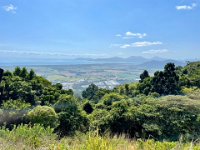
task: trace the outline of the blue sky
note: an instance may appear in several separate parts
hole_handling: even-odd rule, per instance
[[[0,59],[8,60],[25,58],[64,58],[87,57],[110,57],[117,56],[121,57],[136,56],[152,57],[156,56],[175,59],[196,58],[200,58],[200,0],[0,0]]]

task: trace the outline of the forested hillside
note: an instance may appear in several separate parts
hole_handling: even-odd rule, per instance
[[[139,140],[152,139],[156,141],[177,141],[181,138],[184,142],[200,139],[200,62],[190,62],[184,67],[175,66],[173,63],[166,64],[163,70],[155,72],[154,76],[150,76],[147,70],[141,73],[139,82],[127,84],[116,87],[112,90],[102,89],[92,83],[86,90],[82,92],[82,97],[75,97],[72,90],[66,90],[62,89],[62,85],[58,83],[54,85],[50,82],[42,77],[37,75],[33,70],[29,71],[25,68],[16,67],[13,72],[0,69],[0,140],[4,139],[5,144],[10,141],[17,142],[17,138],[21,138],[20,134],[15,132],[23,132],[24,136],[29,136],[32,134],[25,130],[28,128],[34,132],[38,129],[42,133],[35,133],[35,139],[31,141],[31,146],[36,148],[43,144],[41,137],[48,135],[47,132],[54,135],[59,139],[66,137],[79,135],[80,137],[85,134],[98,132],[98,137],[107,135],[111,138],[123,135],[127,138]],[[8,134],[14,136],[9,138]],[[36,139],[36,144],[32,143]],[[20,142],[23,142],[23,137]]]

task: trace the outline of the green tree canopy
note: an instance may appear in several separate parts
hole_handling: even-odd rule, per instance
[[[31,69],[28,76],[29,76],[29,80],[32,80],[36,75],[33,69]]]
[[[99,90],[98,86],[94,85],[96,84],[93,84],[89,85],[89,87],[85,90],[82,92],[82,97],[90,100],[95,100],[97,95],[98,90]]]
[[[20,76],[21,72],[21,68],[20,67],[16,67],[13,73],[15,76]]]

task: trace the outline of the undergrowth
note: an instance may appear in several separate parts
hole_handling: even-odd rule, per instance
[[[75,137],[67,137],[60,139],[58,139],[57,135],[53,133],[53,129],[49,128],[44,128],[40,125],[28,126],[30,125],[21,125],[17,127],[10,131],[4,127],[0,129],[0,149],[3,150],[61,150],[200,150],[200,144],[195,142],[188,143],[184,143],[180,141],[174,142],[161,141],[147,140],[132,140],[128,139],[123,136],[117,137],[101,136],[96,132],[92,132],[85,134],[76,135]]]

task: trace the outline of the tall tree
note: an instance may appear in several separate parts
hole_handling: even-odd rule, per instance
[[[89,86],[86,90],[85,89],[82,93],[82,97],[85,98],[89,99],[90,100],[96,100],[97,93],[99,89],[98,86],[94,85],[96,84],[92,84],[90,85]]]
[[[162,95],[177,94],[180,92],[179,83],[179,78],[177,74],[176,75],[175,65],[173,63],[169,63],[165,65],[164,70],[165,71],[159,71],[155,72],[152,82],[152,86],[153,92],[156,92]]]
[[[3,75],[4,70],[0,68],[0,84],[1,82]]]
[[[125,94],[128,96],[130,92],[129,85],[130,84],[125,84]]]
[[[143,82],[145,78],[146,78],[150,77],[148,71],[146,70],[145,69],[141,75],[140,76],[140,80],[141,78],[140,82]]]
[[[162,95],[163,93],[164,95],[163,85],[164,87],[165,81],[164,75],[163,71],[156,71],[154,74],[154,76],[152,80],[152,91],[155,92],[156,92]]]
[[[3,87],[1,87],[1,85],[0,86],[0,105],[2,103],[2,99]],[[4,70],[0,68],[0,84],[1,84],[1,83],[3,75]]]
[[[25,78],[27,77],[28,73],[27,69],[24,67],[23,67],[20,73],[20,77]]]
[[[165,86],[164,90],[164,94],[166,95],[171,94],[178,94],[180,90],[179,83],[179,77],[176,73],[176,69],[174,64],[172,63],[168,63],[167,65],[166,63],[164,70],[164,74],[166,82],[164,86]]]
[[[31,69],[29,73],[29,79],[32,80],[36,75],[33,69]]]
[[[15,76],[20,76],[21,72],[21,68],[20,67],[16,67],[13,73]]]

